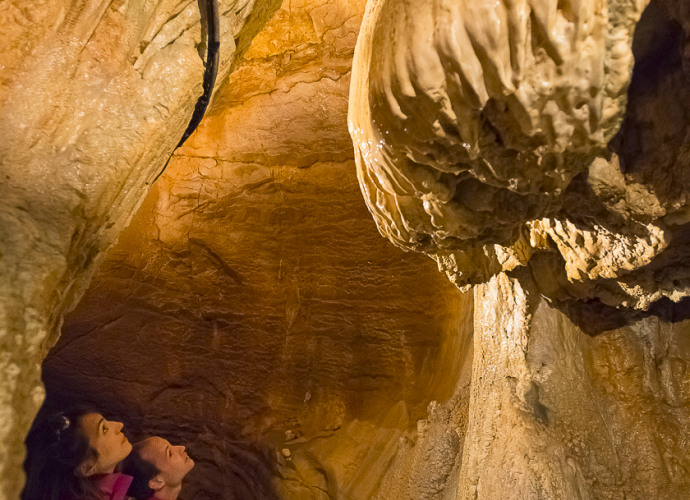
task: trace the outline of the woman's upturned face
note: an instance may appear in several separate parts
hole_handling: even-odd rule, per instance
[[[159,471],[159,476],[162,480],[165,486],[172,487],[180,486],[182,481],[185,476],[194,466],[194,461],[186,454],[184,446],[173,446],[165,439],[158,437],[152,437],[142,441],[140,451],[142,458],[156,467]]]
[[[96,461],[88,470],[84,475],[103,474],[108,474],[114,472],[115,466],[126,457],[131,452],[132,446],[122,432],[123,424],[119,422],[111,421],[106,420],[102,415],[95,413],[90,413],[83,416],[81,420],[81,427],[89,443],[90,447],[96,450],[98,456]]]

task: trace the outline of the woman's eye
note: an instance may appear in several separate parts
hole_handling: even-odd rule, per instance
[[[106,434],[107,433],[107,429],[104,425],[103,430],[103,434]]]

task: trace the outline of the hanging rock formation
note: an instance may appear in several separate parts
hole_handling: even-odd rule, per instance
[[[535,254],[547,254],[537,267],[540,281],[557,281],[549,292],[561,298],[597,298],[607,304],[645,310],[662,296],[676,301],[687,295],[689,271],[672,242],[685,238],[687,219],[686,193],[678,187],[688,170],[681,151],[670,152],[664,141],[680,142],[689,128],[684,110],[686,65],[682,64],[688,21],[682,2],[655,2],[648,11],[634,44],[633,33],[647,1],[548,1],[486,2],[479,0],[437,2],[371,1],[354,65],[350,125],[357,152],[359,176],[365,198],[381,232],[399,247],[427,253],[459,288],[486,281],[498,273],[528,265]],[[628,99],[635,43],[639,68]],[[645,126],[660,113],[670,113],[658,127]]]

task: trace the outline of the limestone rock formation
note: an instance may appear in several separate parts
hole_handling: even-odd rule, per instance
[[[478,498],[487,499],[512,498],[565,498],[570,499],[647,498],[670,499],[687,497],[690,490],[690,461],[683,450],[690,416],[690,401],[686,388],[690,379],[685,368],[689,356],[687,334],[690,324],[666,314],[639,319],[596,337],[587,335],[564,314],[541,297],[535,283],[524,275],[512,279],[501,273],[488,283],[475,288],[475,349],[470,406],[470,419],[465,436],[462,463],[456,463],[457,475],[448,481],[446,498]]]
[[[353,65],[349,118],[362,191],[381,233],[399,247],[428,254],[460,289],[475,285],[473,367],[468,415],[455,411],[455,396],[444,404],[437,435],[456,432],[463,447],[448,463],[401,447],[396,468],[387,472],[380,498],[477,499],[530,498],[685,498],[690,492],[688,461],[683,452],[690,406],[681,389],[689,380],[686,372],[687,300],[687,191],[682,182],[689,165],[684,156],[689,131],[684,98],[690,89],[687,43],[690,15],[685,2],[653,1],[643,12],[646,2],[466,1],[458,2],[371,1],[364,18]],[[412,486],[400,481],[420,465],[426,472]],[[432,486],[414,490],[433,478]]]
[[[186,445],[197,463],[182,492],[182,499],[398,500],[675,499],[690,497],[690,464],[686,451],[690,418],[690,343],[686,293],[688,81],[689,7],[676,0],[517,0],[395,1],[361,0],[223,3],[226,49],[238,43],[240,57],[223,53],[224,83],[217,89],[210,113],[150,190],[147,183],[159,172],[181,133],[200,88],[203,44],[194,2],[38,3],[0,0],[1,35],[2,165],[0,242],[2,403],[2,500],[17,497],[23,435],[42,396],[37,364],[55,341],[43,364],[47,413],[79,400],[123,421],[132,441],[152,433]],[[377,234],[376,227],[401,247],[427,253],[403,253]],[[438,264],[460,288],[478,283],[463,295],[436,269]],[[348,133],[348,105],[355,147]]]
[[[596,298],[609,305],[645,310],[662,296],[677,301],[688,294],[688,271],[672,242],[686,235],[686,196],[676,183],[686,176],[687,163],[663,146],[666,137],[680,148],[689,125],[683,111],[688,74],[685,63],[688,17],[682,2],[652,2],[634,39],[634,32],[647,1],[548,1],[486,2],[482,0],[417,2],[392,0],[370,2],[355,59],[350,104],[350,126],[357,153],[359,178],[366,201],[382,233],[399,247],[429,254],[459,287],[485,282],[496,274],[527,265],[535,253],[548,254],[538,267],[539,280],[559,283],[550,290],[559,300]],[[660,127],[645,125],[665,111],[670,114]],[[633,52],[638,62],[633,78]]]
[[[104,251],[111,245],[145,196],[148,184],[160,171],[186,127],[202,87],[204,43],[198,5],[193,1],[142,1],[66,0],[45,2],[23,1],[0,1],[0,68],[0,269],[0,371],[0,498],[16,498],[22,483],[23,438],[44,396],[40,375],[40,362],[57,338],[64,313],[78,301]],[[254,7],[254,0],[222,0],[220,78],[226,76],[245,22]],[[248,25],[244,37],[259,26]]]

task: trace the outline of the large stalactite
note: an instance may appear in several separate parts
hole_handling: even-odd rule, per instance
[[[536,270],[542,280],[559,280],[558,298],[598,299],[609,305],[646,310],[651,303],[667,296],[676,302],[686,295],[689,271],[673,242],[686,235],[686,196],[680,188],[688,165],[666,143],[681,147],[688,125],[684,112],[686,71],[683,62],[687,23],[681,2],[653,3],[646,14],[636,41],[632,35],[647,2],[570,2],[540,1],[496,2],[439,0],[431,3],[382,1],[370,3],[355,68],[351,99],[351,130],[357,149],[359,174],[365,198],[383,234],[400,247],[429,254],[459,287],[485,282],[494,275],[528,265],[534,254],[547,254]],[[637,71],[633,79],[633,45],[637,45]],[[659,124],[658,112],[668,112]]]

